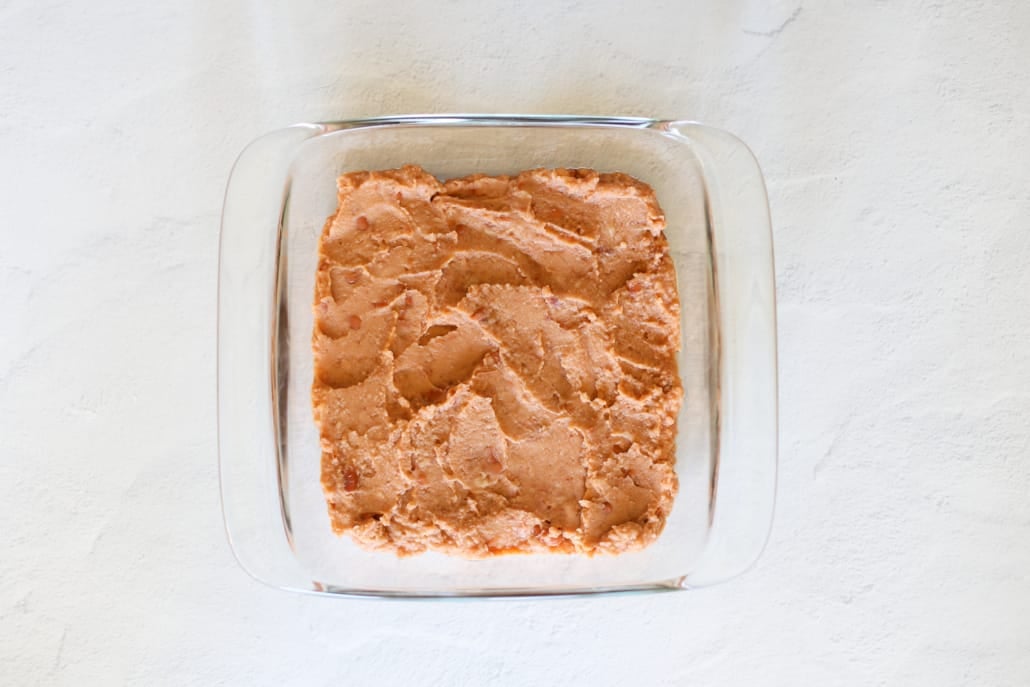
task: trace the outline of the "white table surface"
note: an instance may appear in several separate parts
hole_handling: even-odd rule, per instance
[[[0,3],[0,671],[3,685],[884,685],[1025,687],[1030,681],[1030,7],[1024,2],[703,2],[422,3],[418,8],[378,2],[86,2],[7,0]],[[224,183],[236,154],[254,136],[294,121],[422,111],[562,112],[690,117],[732,130],[754,147],[768,180],[776,241],[781,385],[781,478],[775,528],[761,564],[733,584],[674,595],[536,602],[417,603],[337,600],[293,595],[254,583],[235,565],[222,532],[216,472],[214,358],[217,233]]]

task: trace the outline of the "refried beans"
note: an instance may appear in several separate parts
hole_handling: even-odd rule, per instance
[[[313,410],[321,435],[321,478],[333,530],[364,547],[409,555],[431,550],[473,558],[512,552],[618,553],[647,546],[661,533],[678,487],[674,469],[676,422],[683,396],[675,358],[681,346],[675,272],[664,233],[665,218],[650,187],[626,175],[581,169],[535,169],[512,176],[475,175],[442,182],[415,165],[392,170],[348,173],[338,179],[339,208],[326,224],[320,240],[315,299]]]

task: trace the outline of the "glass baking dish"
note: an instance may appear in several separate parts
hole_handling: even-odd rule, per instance
[[[225,524],[233,552],[244,569],[259,581],[285,589],[329,594],[408,597],[553,595],[686,589],[726,580],[749,568],[763,549],[771,523],[776,482],[777,404],[775,300],[770,222],[763,178],[753,155],[740,140],[725,132],[688,121],[569,116],[433,115],[298,124],[264,135],[244,149],[231,172],[223,212],[219,258],[218,385],[220,479]],[[392,168],[415,163],[442,179],[475,173],[510,174],[537,167],[579,167],[624,172],[652,186],[664,211],[681,301],[683,349],[678,359],[686,399],[678,421],[676,470],[681,486],[663,533],[650,547],[624,555],[507,555],[474,561],[433,553],[398,559],[393,553],[367,551],[332,533],[319,480],[320,448],[310,405],[312,306],[319,234],[336,207],[336,176],[348,171]]]

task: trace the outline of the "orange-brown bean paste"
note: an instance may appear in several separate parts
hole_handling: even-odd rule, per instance
[[[338,179],[339,205],[321,235],[315,299],[313,408],[321,434],[322,482],[334,531],[351,535],[361,546],[405,555],[434,550],[475,558],[505,552],[621,552],[646,546],[661,532],[678,486],[673,467],[676,421],[683,395],[675,358],[680,347],[678,294],[661,211],[651,188],[627,175],[586,170],[537,169],[509,177],[471,176],[442,183],[417,166],[392,170],[350,173]]]

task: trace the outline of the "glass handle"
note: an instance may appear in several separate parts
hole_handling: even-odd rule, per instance
[[[220,234],[217,355],[218,361],[219,465],[223,516],[230,547],[242,567],[257,580],[277,586],[306,586],[303,573],[292,554],[280,496],[279,467],[275,437],[268,435],[273,424],[272,325],[276,297],[272,288],[281,216],[291,161],[302,143],[323,132],[324,126],[304,124],[278,130],[254,141],[241,153],[234,166],[227,187]]]
[[[685,586],[703,586],[726,580],[744,572],[756,562],[768,540],[774,509],[777,469],[777,375],[775,281],[769,208],[763,177],[756,158],[743,142],[726,132],[689,122],[672,122],[668,131],[691,140],[705,174],[718,323],[717,454],[714,473],[710,534],[698,566],[686,576]]]

